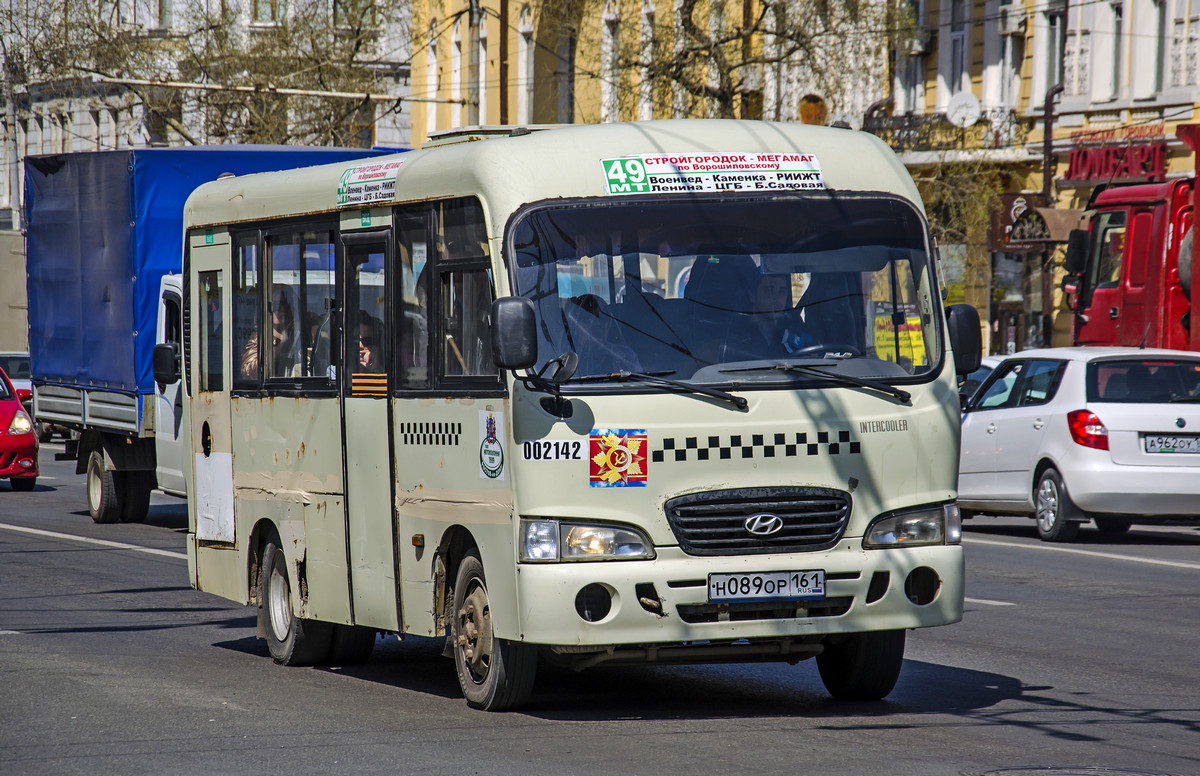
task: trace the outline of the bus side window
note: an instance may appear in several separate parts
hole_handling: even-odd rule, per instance
[[[221,295],[223,276],[223,270],[201,271],[198,276],[200,288],[199,308],[200,318],[198,330],[199,335],[200,391],[224,391],[223,356],[223,337]]]
[[[397,255],[400,278],[399,350],[398,383],[402,389],[423,389],[429,387],[428,361],[429,357],[429,279],[424,208],[415,208],[400,213],[397,218]]]
[[[440,376],[449,378],[466,377],[498,377],[498,371],[491,356],[489,312],[493,294],[489,268],[490,258],[482,209],[476,199],[463,199],[434,203],[435,226],[434,241],[438,248],[437,267],[439,273],[440,341]]]
[[[256,235],[243,235],[234,238],[235,244],[233,290],[233,332],[232,343],[234,359],[233,388],[258,388],[261,384],[260,354],[258,330],[261,317],[261,301],[258,284],[258,247]]]

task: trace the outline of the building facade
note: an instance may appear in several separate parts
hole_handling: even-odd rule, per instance
[[[409,65],[411,57],[409,5],[390,6],[379,0],[107,0],[98,3],[81,0],[12,0],[0,9],[5,80],[2,130],[4,154],[0,164],[0,228],[19,228],[23,161],[27,155],[158,146],[247,142],[402,147],[410,145]]]
[[[1039,345],[1069,345],[1071,316],[1058,291],[1063,241],[1097,185],[1153,181],[1194,174],[1195,158],[1175,135],[1177,125],[1194,122],[1200,98],[1200,0],[1038,0],[907,0],[909,22],[893,49],[891,108],[869,117],[867,125],[895,146],[919,183],[954,169],[988,180],[989,219],[960,232],[963,240],[940,246],[966,296],[989,323],[990,352],[1004,353]],[[1043,233],[1021,229],[1026,222],[1038,223]]]

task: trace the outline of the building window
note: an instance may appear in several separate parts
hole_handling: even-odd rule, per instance
[[[377,13],[374,0],[334,0],[333,8],[334,22],[335,26],[341,28],[352,28],[373,27],[377,25]]]
[[[478,45],[476,53],[476,79],[477,99],[475,123],[480,124],[486,124],[488,120],[487,87],[487,52],[488,48],[487,27],[482,13],[472,22],[478,25]]]
[[[432,134],[437,128],[437,96],[439,87],[437,45],[437,24],[436,19],[431,19],[428,32],[426,51],[426,113],[426,135]]]
[[[928,51],[930,40],[929,29],[923,25],[924,13],[920,0],[908,0],[904,5],[904,13],[901,24],[906,33],[901,37],[901,43],[897,50],[894,113],[901,115],[908,113],[920,112],[924,94],[924,58]]]
[[[654,42],[655,6],[651,0],[643,0],[640,17],[639,41],[640,45],[640,55],[646,64],[639,68],[639,76],[637,118],[642,121],[651,120],[653,116],[653,84],[648,63],[652,61],[653,56]]]
[[[619,117],[618,93],[619,89],[619,50],[618,45],[619,15],[614,0],[608,0],[604,9],[601,20],[601,67],[600,90],[601,94],[600,123],[610,123],[618,121]]]
[[[950,58],[948,73],[949,77],[948,84],[950,95],[970,89],[969,56],[969,28],[967,23],[969,12],[966,0],[950,0],[949,38]]]
[[[531,7],[527,4],[522,7],[519,18],[518,37],[517,83],[518,89],[517,120],[519,124],[533,124],[534,51],[533,38],[534,31]]]
[[[253,0],[253,22],[261,24],[273,24],[282,21],[286,13],[286,4],[285,0]]]
[[[1054,9],[1045,14],[1047,30],[1046,39],[1046,57],[1044,70],[1047,89],[1063,81],[1063,62],[1065,53],[1066,35],[1066,16],[1064,11],[1060,9]]]
[[[458,127],[462,125],[462,83],[463,45],[461,29],[461,16],[455,20],[452,33],[450,87],[451,111],[451,127]]]
[[[556,78],[558,90],[558,123],[574,123],[574,99],[576,39],[573,34],[560,34],[559,42],[557,50],[557,59]]]

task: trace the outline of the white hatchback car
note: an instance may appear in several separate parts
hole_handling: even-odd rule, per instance
[[[1036,518],[1039,535],[1046,541],[1071,541],[1082,523],[1092,519],[1102,533],[1123,534],[1138,517],[1200,517],[1200,353],[1129,348],[1070,348],[1028,350],[1002,360],[964,408],[958,503],[964,513],[1023,514]]]

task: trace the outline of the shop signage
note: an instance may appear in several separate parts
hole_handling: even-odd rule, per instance
[[[1070,150],[1067,170],[1063,180],[1072,183],[1101,182],[1149,182],[1165,180],[1168,146],[1166,140],[1158,142],[1092,146],[1081,147]]]

